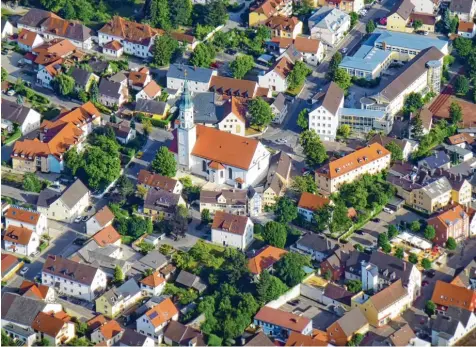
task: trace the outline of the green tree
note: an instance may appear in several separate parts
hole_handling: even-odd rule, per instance
[[[432,263],[429,259],[425,258],[424,257],[421,261],[421,266],[426,270],[431,269],[432,265]]]
[[[70,170],[73,176],[75,176],[78,169],[84,166],[84,161],[82,156],[77,152],[76,148],[71,149],[65,153],[64,158],[66,167]]]
[[[44,338],[40,338],[42,339],[35,344],[38,346],[49,346],[51,345],[50,341],[46,338],[42,337]]]
[[[449,9],[446,9],[443,15],[443,18],[444,30],[446,34],[451,33],[452,23],[452,22]]]
[[[86,91],[82,89],[80,90],[79,90],[78,94],[78,98],[84,103],[86,103],[89,99],[89,97]]]
[[[209,67],[215,57],[216,52],[212,45],[204,43],[199,43],[194,50],[191,56],[190,63],[195,66],[204,67]]]
[[[400,258],[398,259],[403,259],[404,257],[404,252],[403,248],[399,247],[395,250],[395,257]]]
[[[416,220],[414,221],[410,224],[410,230],[415,233],[420,231],[421,227],[421,225],[419,221]]]
[[[366,33],[369,34],[373,33],[375,31],[376,27],[375,22],[373,20],[369,20],[369,21],[366,25]]]
[[[449,237],[447,240],[446,244],[446,248],[449,250],[455,250],[457,246],[455,239],[453,237]]]
[[[4,346],[16,346],[16,344],[12,338],[2,329],[1,332],[1,345]]]
[[[192,8],[192,0],[169,0],[169,5],[170,15],[173,27],[177,28],[179,26],[188,26],[191,20]]]
[[[83,157],[84,163],[83,172],[79,173],[90,188],[95,189],[102,187],[105,187],[119,177],[121,168],[119,157],[110,154],[95,146],[91,146],[86,149]]]
[[[414,20],[412,24],[412,27],[416,30],[417,30],[423,26],[423,22],[420,20]]]
[[[398,146],[393,140],[384,147],[391,152],[391,161],[393,162],[397,161],[401,161],[404,159],[403,156],[403,151],[400,146]]]
[[[124,198],[131,196],[135,191],[135,187],[131,180],[124,175],[123,175],[121,176],[120,176],[116,183],[116,188],[121,196]]]
[[[430,241],[431,241],[435,238],[436,234],[435,228],[433,226],[429,225],[427,225],[424,231],[424,237]]]
[[[359,16],[356,12],[352,11],[350,14],[351,24],[351,28],[353,28],[358,21],[359,20]]]
[[[319,137],[314,130],[306,130],[300,134],[299,142],[303,149],[304,154],[306,158],[306,163],[312,166],[316,166],[323,163],[328,157],[326,150]]]
[[[410,253],[408,259],[409,262],[413,264],[417,264],[418,262],[418,256],[414,253]]]
[[[123,283],[124,281],[124,274],[120,266],[116,265],[114,269],[114,283],[119,284]]]
[[[75,83],[74,79],[72,77],[65,74],[59,74],[53,79],[52,83],[53,87],[58,94],[65,96],[70,94],[73,92]]]
[[[451,119],[451,121],[453,124],[457,124],[461,122],[463,119],[463,115],[462,108],[457,102],[453,101],[450,106],[449,110],[449,114]]]
[[[346,283],[347,289],[347,290],[353,293],[357,293],[361,291],[362,289],[362,282],[359,280],[350,280]]]
[[[297,88],[303,84],[306,78],[312,71],[304,62],[298,61],[297,61],[294,66],[292,70],[289,74],[287,78],[288,88],[292,90]]]
[[[324,274],[324,278],[328,281],[330,281],[331,280],[333,275],[331,270],[328,269]]]
[[[170,15],[169,5],[167,0],[151,0],[150,3],[151,8],[150,11],[150,24],[154,27],[160,28],[167,31],[171,28],[171,24]]]
[[[456,34],[459,22],[459,20],[457,16],[456,16],[451,19],[451,24],[450,29],[451,33]]]
[[[275,247],[282,248],[286,245],[287,233],[286,226],[280,223],[273,221],[271,221],[266,224],[262,233],[263,238],[265,242]]]
[[[79,337],[75,337],[67,343],[70,346],[89,346],[94,345],[85,337],[77,338]]]
[[[304,266],[310,266],[310,260],[309,258],[298,253],[292,252],[287,252],[274,266],[275,271],[275,275],[279,278],[289,287],[293,287],[301,282],[305,276],[305,273],[303,269]]]
[[[382,250],[384,253],[388,254],[392,251],[392,247],[390,243],[387,243],[382,246]]]
[[[252,56],[248,55],[239,55],[230,65],[230,67],[234,78],[240,79],[244,78],[247,73],[254,67],[254,60]]]
[[[469,57],[472,52],[473,48],[473,44],[471,39],[469,39],[461,37],[457,37],[454,41],[453,44],[453,48],[457,50],[458,55],[463,59],[467,59],[465,58]]]
[[[327,76],[327,78],[331,80],[334,80],[334,76],[339,67],[340,63],[341,63],[343,58],[341,53],[337,51],[333,56],[330,61]]]
[[[276,217],[276,220],[280,223],[288,223],[292,221],[297,218],[297,207],[293,201],[285,196],[278,199],[275,208],[274,212]]]
[[[350,136],[352,132],[352,130],[350,126],[346,124],[342,124],[337,130],[337,135],[345,139],[348,139]]]
[[[404,113],[407,115],[411,113],[415,113],[418,110],[422,108],[424,104],[423,101],[421,94],[413,92],[409,94],[405,100],[404,107]]]
[[[351,227],[352,222],[348,216],[348,209],[346,205],[339,201],[335,205],[333,212],[331,221],[330,226],[330,230],[332,234],[336,233],[346,231]]]
[[[363,341],[364,337],[364,335],[359,333],[355,333],[352,338],[347,344],[349,346],[359,346],[362,341]]]
[[[76,11],[73,5],[72,1],[66,1],[65,6],[61,9],[60,13],[63,18],[69,20],[76,19],[77,17]]]
[[[208,224],[209,223],[211,218],[210,215],[210,211],[207,209],[203,209],[201,213],[201,219],[202,223]]]
[[[455,84],[455,90],[457,94],[461,95],[465,95],[469,92],[470,88],[470,84],[468,79],[464,76],[463,75],[459,75],[456,77]]]
[[[225,2],[222,0],[212,0],[207,3],[207,11],[206,15],[204,19],[206,24],[215,27],[225,24],[228,19],[228,13]]]
[[[307,109],[303,109],[298,115],[297,121],[297,125],[303,130],[307,130],[309,127],[309,112]]]
[[[90,100],[94,103],[97,103],[99,100],[99,91],[98,84],[96,80],[93,80],[91,83],[89,91],[90,96]]]
[[[387,230],[388,239],[390,240],[397,236],[399,233],[398,228],[394,225],[392,224],[388,226],[388,232]]]
[[[422,120],[419,112],[415,117],[412,118],[411,123],[411,131],[414,137],[418,139],[423,135],[423,131],[424,131]]]
[[[223,339],[214,334],[210,334],[209,333],[207,342],[208,346],[223,346]]]
[[[151,167],[153,170],[155,172],[168,177],[173,177],[176,175],[177,169],[176,161],[174,155],[170,152],[166,146],[162,146],[157,152],[155,157],[151,164]]]
[[[3,66],[1,69],[1,81],[5,81],[8,77],[8,73],[6,69]]]
[[[175,52],[176,52],[179,46],[178,41],[166,34],[166,35],[157,36],[154,42],[152,63],[155,65],[160,67],[169,65]]]
[[[352,79],[348,72],[344,69],[340,68],[338,68],[335,72],[333,79],[333,80],[339,87],[345,91],[352,85]]]
[[[378,245],[379,247],[383,247],[384,245],[389,243],[388,237],[386,233],[380,233],[378,237]]]
[[[295,176],[291,185],[292,189],[300,193],[308,192],[309,193],[313,193],[313,194],[317,192],[317,186],[314,178],[312,174],[305,176]]]
[[[261,127],[265,127],[270,124],[274,117],[272,110],[269,104],[265,100],[259,97],[253,99],[248,102],[248,110],[250,114],[250,121],[252,125]]]
[[[434,301],[428,300],[425,305],[425,311],[429,316],[433,316],[436,312],[437,305],[433,302]]]
[[[329,228],[331,222],[333,209],[329,204],[326,204],[326,205],[314,212],[313,219],[316,225],[316,229],[319,233],[320,232],[324,231]]]
[[[256,286],[256,290],[258,295],[257,299],[261,304],[265,304],[271,301],[276,299],[286,292],[288,288],[280,279],[272,275],[268,271],[264,271],[260,276],[259,281]]]
[[[40,179],[33,173],[26,173],[23,177],[22,186],[23,190],[31,192],[34,192],[39,193],[42,189],[43,184],[42,183]]]
[[[40,0],[41,5],[47,9],[48,10],[54,12],[58,12],[65,4],[66,0]]]

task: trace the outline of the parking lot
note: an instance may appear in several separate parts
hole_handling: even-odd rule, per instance
[[[389,225],[392,224],[396,225],[403,221],[410,223],[413,221],[421,219],[421,216],[413,212],[403,208],[392,214],[383,211],[374,219],[370,221],[366,224],[360,229],[363,233],[362,235],[358,234],[357,232],[353,234],[351,238],[349,239],[352,244],[360,244],[365,247],[371,247],[376,245],[379,234],[387,231]]]
[[[308,318],[312,320],[314,329],[324,330],[341,317],[331,312],[322,309],[320,304],[308,298],[300,296],[294,300],[283,305],[279,309],[287,312],[291,312]]]

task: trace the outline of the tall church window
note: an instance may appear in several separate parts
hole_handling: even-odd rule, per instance
[[[202,171],[205,171],[203,172],[207,171],[207,167],[206,162],[204,159],[202,162]]]
[[[230,168],[228,169],[229,179],[232,179],[233,177],[233,175],[232,168]]]

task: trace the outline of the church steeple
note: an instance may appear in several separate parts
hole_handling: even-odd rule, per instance
[[[188,81],[186,78],[186,72],[185,75],[184,90],[179,107],[180,109],[180,127],[185,129],[189,129],[195,126],[194,123],[194,110],[192,98],[191,93],[188,86]]]
[[[178,138],[178,162],[180,167],[185,170],[190,171],[193,164],[192,152],[196,141],[196,127],[194,123],[194,110],[191,92],[190,93],[186,72],[185,74],[185,78],[183,94],[179,106],[179,126],[177,130]]]

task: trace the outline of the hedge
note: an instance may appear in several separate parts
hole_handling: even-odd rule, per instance
[[[44,251],[48,246],[49,244],[48,242],[44,242],[40,244],[39,248],[40,252]]]
[[[358,78],[354,76],[352,78],[352,82],[360,87],[371,88],[377,87],[380,83],[381,79],[382,78],[378,77],[375,79],[368,80],[364,78]]]
[[[152,118],[151,119],[151,124],[156,127],[165,128],[167,128],[168,127],[170,123],[170,119],[160,120]]]

